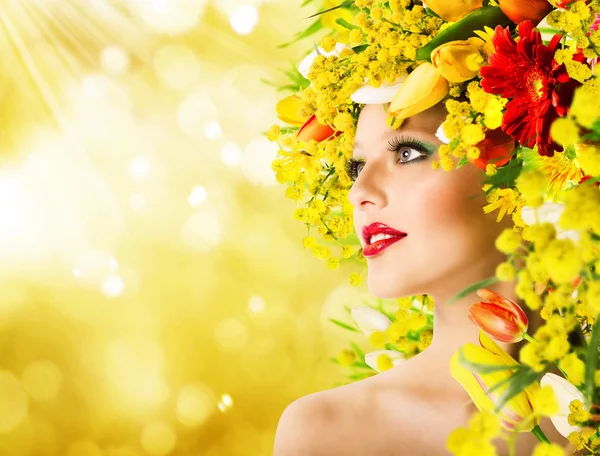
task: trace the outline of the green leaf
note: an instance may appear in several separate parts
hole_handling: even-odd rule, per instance
[[[356,343],[351,343],[351,345],[353,349],[359,358],[364,360],[365,355],[364,353]]]
[[[350,30],[357,29],[361,28],[357,26],[346,21],[345,19],[341,18],[337,18],[335,22],[344,27]]]
[[[498,168],[496,174],[489,176],[485,175],[484,184],[490,184],[494,187],[499,188],[512,187],[516,187],[515,181],[519,176],[523,168],[522,162],[516,156],[516,152],[510,162]]]
[[[327,13],[335,10],[339,8],[345,8],[345,7],[353,5],[355,3],[354,0],[349,0],[337,6],[328,9],[317,13],[308,17],[309,18],[310,18]]]
[[[313,0],[305,0],[301,5],[301,7],[304,7],[309,4],[313,2]]]
[[[305,30],[301,32],[291,41],[277,46],[279,48],[284,48],[289,46],[297,42],[314,34],[323,28],[323,24],[322,23],[321,18],[319,18]]]
[[[462,346],[459,350],[459,360],[462,366],[469,370],[469,371],[474,372],[481,374],[489,374],[495,372],[509,370],[517,370],[521,368],[521,365],[518,364],[514,365],[496,365],[479,363],[475,363],[470,361],[464,356]]]
[[[497,277],[489,277],[484,279],[465,288],[449,300],[448,304],[452,304],[458,300],[476,291],[480,288],[484,288],[497,282],[498,282]]]
[[[507,26],[513,23],[502,11],[499,7],[486,6],[478,9],[456,22],[439,33],[426,45],[418,50],[416,54],[416,59],[431,61],[431,52],[439,46],[448,42],[458,40],[464,40],[477,35],[473,34],[475,30],[483,30],[485,26],[493,27],[497,25]]]
[[[359,332],[359,330],[349,325],[338,320],[332,318],[328,318],[328,320],[337,325],[345,329],[355,332]]]
[[[502,393],[497,402],[495,411],[499,412],[506,403],[511,399],[524,391],[525,388],[537,380],[540,376],[544,374],[546,370],[539,372],[533,371],[527,366],[521,366],[521,369],[510,377],[508,382],[508,386]]]
[[[595,385],[595,374],[598,364],[598,346],[600,338],[600,319],[597,319],[594,325],[588,348],[586,359],[585,384],[586,384],[586,397],[590,403],[594,403]]]
[[[369,46],[368,44],[362,44],[364,45],[359,45],[352,48],[353,51],[358,54],[366,50]]]
[[[465,153],[460,159],[456,167],[458,169],[460,168],[469,162],[467,157]]]

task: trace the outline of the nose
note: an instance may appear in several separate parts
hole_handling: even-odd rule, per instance
[[[375,160],[369,160],[363,167],[353,184],[347,197],[356,210],[366,210],[371,205],[375,205],[381,207],[387,203],[387,199],[385,191],[386,182],[388,178],[384,163],[379,163]]]

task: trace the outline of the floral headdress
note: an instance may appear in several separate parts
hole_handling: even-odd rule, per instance
[[[495,243],[508,259],[498,266],[495,277],[469,288],[469,293],[495,281],[517,281],[516,293],[531,310],[538,310],[546,321],[519,355],[524,365],[515,371],[491,339],[482,333],[481,346],[460,354],[461,366],[478,373],[481,365],[468,357],[497,357],[517,386],[499,388],[496,415],[527,392],[527,404],[542,403],[548,397],[530,387],[550,366],[558,366],[575,390],[583,392],[582,400],[571,400],[570,439],[576,447],[594,450],[600,443],[597,431],[600,377],[597,348],[600,332],[600,201],[600,80],[594,69],[600,54],[600,3],[596,0],[427,0],[353,0],[335,6],[326,2],[316,21],[297,38],[304,39],[324,27],[332,31],[288,75],[293,83],[280,88],[293,92],[277,104],[277,115],[286,125],[273,125],[267,135],[281,147],[272,165],[278,182],[287,185],[286,196],[300,203],[293,215],[309,229],[302,243],[334,270],[343,261],[357,261],[362,268],[349,279],[358,286],[366,263],[353,227],[353,208],[346,197],[356,171],[351,162],[357,119],[365,104],[384,104],[389,127],[396,129],[407,118],[443,101],[448,113],[436,134],[443,143],[433,167],[448,172],[463,166],[476,166],[485,171],[484,190],[488,204],[482,209],[487,213],[497,211],[497,221],[510,215],[515,227],[504,231]],[[398,325],[382,312],[377,316],[364,314],[355,321],[378,347],[401,352],[396,341],[413,341],[419,351],[431,340],[427,319],[398,335]],[[523,319],[520,313],[506,307],[506,299],[480,288],[487,315],[501,315],[505,324]],[[531,430],[548,410],[541,406],[524,417],[515,412],[522,423],[501,421],[504,429]],[[475,402],[482,411],[492,395],[488,391]],[[405,319],[414,306],[403,301],[399,313]],[[392,366],[393,356],[386,363],[378,361],[379,371]],[[355,360],[348,353],[338,359],[349,365]],[[372,326],[367,332],[359,320],[366,317]],[[486,319],[472,318],[485,331]],[[458,454],[460,444],[448,442]],[[455,362],[456,379],[462,376]],[[526,266],[517,268],[518,258]],[[581,335],[577,345],[573,333]],[[521,240],[530,241],[524,250]]]

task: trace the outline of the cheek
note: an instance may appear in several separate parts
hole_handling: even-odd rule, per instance
[[[487,204],[481,184],[482,175],[477,171],[463,168],[447,172],[442,170],[432,170],[433,174],[423,181],[419,188],[418,197],[414,199],[414,207],[415,221],[418,220],[422,230],[437,238],[452,239],[452,245],[476,244],[480,247],[485,244],[489,244],[490,231],[495,229],[489,223],[495,223],[495,216],[483,213],[482,207]]]

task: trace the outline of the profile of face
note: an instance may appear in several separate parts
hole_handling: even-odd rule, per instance
[[[446,116],[445,105],[439,104],[405,120],[401,127],[395,130],[386,124],[387,115],[384,105],[366,105],[360,115],[356,132],[352,171],[354,181],[348,197],[354,208],[354,224],[363,249],[368,245],[362,235],[364,226],[379,222],[408,235],[374,255],[366,256],[368,267],[368,287],[375,296],[386,299],[425,293],[431,295],[435,300],[448,298],[474,282],[494,275],[496,266],[506,258],[495,247],[495,240],[503,229],[512,226],[511,216],[505,216],[501,223],[496,222],[496,213],[485,214],[481,208],[487,204],[482,187],[485,172],[469,163],[451,171],[432,168],[431,161],[439,160],[438,147],[443,143],[434,135]]]

